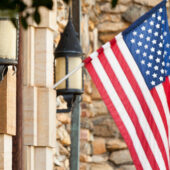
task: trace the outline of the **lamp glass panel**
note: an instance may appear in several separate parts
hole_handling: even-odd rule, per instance
[[[70,76],[68,80],[69,80],[69,88],[72,89],[82,89],[82,69],[80,69],[72,75]],[[69,57],[69,63],[68,61],[69,65],[69,72],[70,72],[82,63],[82,62],[81,58],[77,57]]]
[[[1,37],[0,46],[0,58],[7,59],[11,59],[16,60],[16,36],[17,32],[16,34],[16,29],[12,23],[11,21],[7,20],[0,20],[0,39]]]
[[[66,66],[65,57],[61,57],[56,59],[55,76],[55,81],[57,82],[63,78],[66,74]],[[69,77],[68,80],[69,89],[82,89],[82,69],[79,69],[79,70]],[[74,69],[81,64],[82,61],[81,58],[77,57],[69,57],[68,62],[68,72],[70,72]],[[65,89],[66,87],[66,81],[64,81],[64,82],[57,86],[56,89]]]
[[[56,62],[55,65],[56,63],[55,70],[55,81],[57,82],[61,79],[66,75],[66,67],[65,69],[66,66],[65,61],[65,57],[62,57],[58,58],[54,61]],[[56,89],[65,89],[66,87],[66,83],[64,80],[61,84],[56,87]]]

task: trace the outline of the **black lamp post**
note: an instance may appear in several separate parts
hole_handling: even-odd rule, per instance
[[[0,11],[0,35],[1,39],[0,44],[0,82],[3,78],[3,77],[7,71],[7,66],[12,65],[17,65],[18,44],[19,38],[19,30],[15,27],[11,21],[11,18],[8,16],[9,12],[10,11]],[[19,20],[17,15],[13,18],[12,18],[15,23],[16,21],[16,25],[20,26],[19,25]]]
[[[82,63],[82,57],[83,55],[79,40],[76,32],[73,25],[70,14],[69,15],[69,19],[64,31],[61,35],[61,38],[59,43],[56,49],[55,50],[55,59],[56,65],[55,78],[56,82],[63,78],[66,75],[76,67],[80,64]],[[83,82],[82,77],[82,69],[81,69],[75,73],[57,87],[57,96],[62,95],[67,102],[68,109],[57,110],[57,112],[70,112],[72,107],[72,103],[74,99],[75,95],[81,95],[83,92],[82,86]]]

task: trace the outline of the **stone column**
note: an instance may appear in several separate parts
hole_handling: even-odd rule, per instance
[[[40,25],[36,25],[35,23],[30,20],[30,22],[28,30],[24,31],[22,36],[23,38],[23,56],[24,60],[23,67],[24,71],[23,78],[23,133],[24,155],[23,161],[24,163],[24,170],[53,170],[53,151],[55,147],[56,137],[56,92],[52,89],[53,81],[53,65],[54,61],[53,50],[53,39],[54,31],[56,28],[56,2],[54,2],[53,10],[50,11],[45,8],[40,8],[41,17],[41,21]]]
[[[16,133],[16,75],[13,75],[14,72],[13,71],[10,65],[8,68],[8,71],[4,78],[0,83],[0,170],[12,170],[12,135],[13,137]]]

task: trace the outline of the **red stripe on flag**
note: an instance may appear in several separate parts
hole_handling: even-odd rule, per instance
[[[100,53],[100,54],[98,57],[106,72],[112,84],[116,91],[124,106],[129,116],[133,123],[137,133],[137,135],[141,143],[143,148],[152,168],[155,170],[159,170],[161,168],[159,168],[154,156],[147,141],[145,136],[138,119],[134,110],[126,94],[116,76],[110,65],[110,64],[107,59],[104,53]]]
[[[129,67],[124,58],[119,48],[116,43],[116,40],[113,40],[111,43],[111,47],[120,65],[133,89],[133,90],[135,93],[142,108],[146,118],[152,131],[155,138],[162,154],[167,170],[169,170],[169,166],[167,157],[165,147],[162,140],[159,130],[157,126],[149,108],[147,104],[140,88]],[[165,140],[167,140],[166,138]]]
[[[154,100],[156,104],[160,114],[165,127],[167,138],[167,140],[169,135],[168,134],[169,129],[168,131],[168,126],[165,113],[163,108],[162,103],[157,92],[155,88],[151,89],[150,91]]]
[[[168,104],[169,110],[170,112],[170,81],[168,77],[167,76],[163,84],[164,89],[166,96]]]
[[[90,63],[86,64],[85,65],[85,66],[92,78],[94,82],[97,86],[96,86],[104,101],[107,107],[113,118],[119,129],[127,144],[131,152],[132,158],[135,165],[137,169],[138,170],[143,170],[141,163],[139,160],[138,156],[135,149],[132,140],[134,139],[131,139],[129,134],[117,111],[105,89],[98,76],[92,64]]]

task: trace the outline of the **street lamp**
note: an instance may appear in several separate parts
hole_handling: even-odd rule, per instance
[[[66,75],[76,67],[80,64],[82,63],[82,57],[83,55],[81,47],[78,38],[77,34],[72,23],[70,13],[69,15],[69,19],[64,31],[61,35],[61,38],[57,47],[54,52],[55,56],[56,69],[55,72],[55,78],[56,82],[63,78]],[[59,85],[57,87],[57,96],[62,95],[66,101],[68,109],[57,110],[57,112],[70,112],[71,110],[75,95],[81,95],[83,92],[82,86],[83,82],[82,77],[82,69],[79,69],[77,72]]]
[[[11,21],[11,18],[10,18],[8,14],[9,14],[8,11],[0,11],[0,40],[1,38],[0,45],[0,81],[2,80],[4,76],[7,71],[7,69],[9,65],[13,65],[13,66],[17,65],[17,61],[18,45],[18,30]],[[17,23],[19,22],[18,17],[16,14],[14,18],[12,18],[12,19],[15,23],[16,21],[16,25],[20,25]]]

